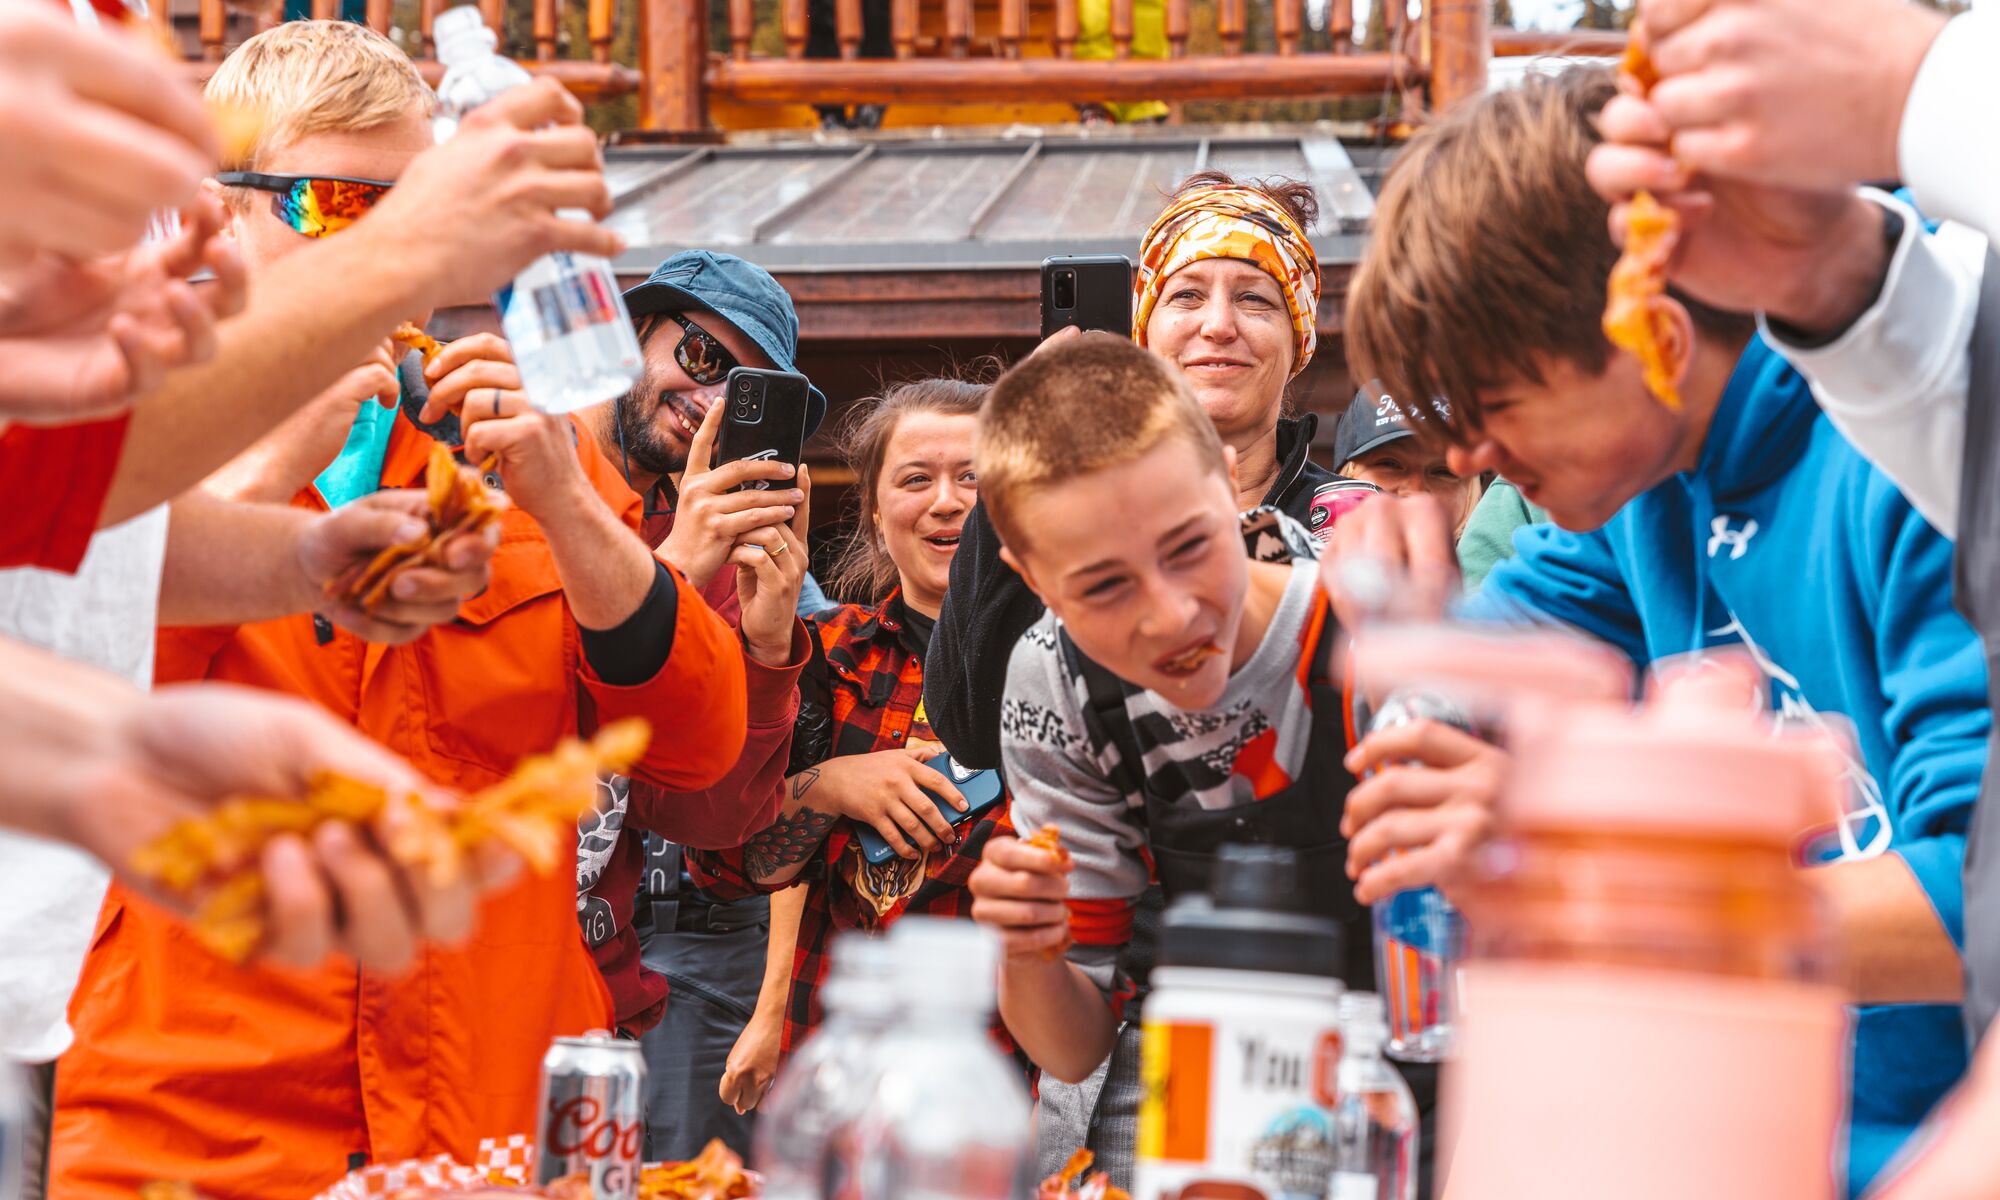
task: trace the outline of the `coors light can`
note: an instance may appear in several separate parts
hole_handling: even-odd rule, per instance
[[[639,1044],[594,1031],[582,1037],[557,1038],[543,1060],[536,1161],[536,1182],[543,1185],[572,1175],[588,1178],[590,1200],[636,1200],[640,1176],[647,1072]]]

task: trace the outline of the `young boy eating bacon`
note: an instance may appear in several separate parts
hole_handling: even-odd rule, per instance
[[[1497,567],[1460,613],[1468,619],[1567,625],[1614,645],[1640,665],[1723,650],[1747,651],[1766,673],[1773,704],[1787,721],[1852,725],[1851,809],[1807,872],[1840,928],[1856,1016],[1849,1129],[1839,1156],[1849,1194],[1859,1194],[1965,1066],[1958,1009],[1963,834],[1985,762],[1989,717],[1981,646],[1951,605],[1951,547],[1820,413],[1804,380],[1743,318],[1705,309],[1666,290],[1643,300],[1668,373],[1649,382],[1645,358],[1608,342],[1600,326],[1618,252],[1606,236],[1607,208],[1584,177],[1598,113],[1615,91],[1609,72],[1581,70],[1475,100],[1411,141],[1383,184],[1372,241],[1349,291],[1348,345],[1357,377],[1378,377],[1393,396],[1449,395],[1448,413],[1414,405],[1415,425],[1462,475],[1497,469],[1555,522],[1516,534],[1517,557]],[[1353,867],[1361,900],[1453,878],[1479,848],[1505,758],[1496,750],[1428,722],[1371,736],[1348,762],[1358,773],[1378,769],[1348,801]],[[1449,554],[1449,547],[1412,545],[1404,530],[1427,504],[1385,498],[1361,507],[1336,531],[1335,546],[1411,545],[1411,558]]]
[[[1122,962],[1141,897],[1155,876],[1167,899],[1206,888],[1212,854],[1225,842],[1264,842],[1297,848],[1314,907],[1342,921],[1347,931],[1343,978],[1362,989],[1374,980],[1367,913],[1345,886],[1340,818],[1352,779],[1340,762],[1345,751],[1342,687],[1328,664],[1337,637],[1304,527],[1266,508],[1238,514],[1235,462],[1181,376],[1167,361],[1121,338],[1092,333],[1041,350],[998,381],[981,412],[976,461],[982,499],[1011,566],[1048,608],[1012,651],[1002,712],[1001,751],[1017,829],[1057,828],[1060,841],[994,839],[970,882],[974,916],[1004,936],[1000,1012],[1018,1043],[1044,1071],[1069,1082],[1086,1079],[1118,1043],[1118,1001],[1139,983],[1137,963]],[[1092,1146],[1116,1177],[1132,1151],[1129,1144]],[[1283,543],[1286,561],[1253,561],[1247,544]]]

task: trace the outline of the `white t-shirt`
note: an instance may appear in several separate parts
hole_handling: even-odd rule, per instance
[[[61,1054],[72,1040],[65,1014],[84,962],[109,874],[93,859],[73,849],[31,837],[0,833],[0,1055],[26,1062],[46,1062]],[[75,576],[34,569],[0,570],[0,634],[115,672],[142,688],[151,686],[154,637],[169,514],[164,505],[94,537]]]

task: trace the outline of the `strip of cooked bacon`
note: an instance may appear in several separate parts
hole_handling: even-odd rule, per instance
[[[1606,338],[1615,346],[1639,358],[1648,390],[1671,410],[1681,408],[1677,384],[1683,362],[1673,350],[1665,308],[1668,267],[1677,244],[1680,227],[1679,214],[1660,204],[1649,191],[1637,191],[1629,205],[1624,249],[1609,278],[1602,328]],[[1621,72],[1647,92],[1659,77],[1638,36],[1634,36],[1621,63]]]
[[[428,367],[442,350],[443,346],[413,322],[404,322],[391,335],[392,339],[410,349],[422,353],[424,365]]]
[[[1023,839],[1024,844],[1048,852],[1056,858],[1061,869],[1066,872],[1070,869],[1072,860],[1069,851],[1062,845],[1060,828],[1053,824],[1046,824]],[[1052,961],[1062,958],[1074,943],[1073,937],[1067,935],[1061,945],[1053,946],[1043,951],[1044,957]]]

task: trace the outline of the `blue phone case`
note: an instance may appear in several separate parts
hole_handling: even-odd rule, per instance
[[[997,769],[973,770],[960,766],[947,753],[928,760],[925,764],[951,781],[968,803],[968,808],[962,812],[928,789],[922,789],[955,828],[976,819],[1000,800],[1004,791]],[[873,827],[856,822],[855,829],[865,860],[872,865],[879,865],[896,857],[896,853]]]

